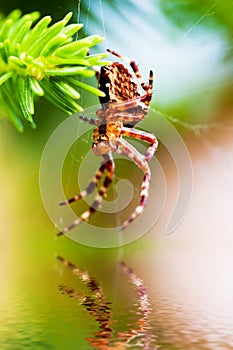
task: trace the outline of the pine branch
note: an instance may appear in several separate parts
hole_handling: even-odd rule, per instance
[[[52,19],[49,15],[38,20],[41,15],[37,12],[33,12],[22,16],[20,10],[15,10],[6,17],[0,19],[0,103],[1,113],[8,116],[18,130],[23,131],[22,116],[29,122],[32,127],[36,127],[33,119],[34,109],[34,100],[36,96],[43,96],[52,103],[69,114],[83,110],[77,101],[80,97],[77,87],[88,91],[98,96],[104,96],[101,91],[78,80],[84,77],[91,77],[95,75],[92,66],[107,64],[101,60],[108,54],[88,55],[89,48],[103,41],[103,37],[96,35],[89,36],[79,40],[74,40],[73,36],[82,28],[82,24],[67,24],[73,13],[68,13],[62,20],[49,26]]]

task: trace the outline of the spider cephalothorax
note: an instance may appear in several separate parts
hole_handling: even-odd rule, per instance
[[[120,153],[134,161],[144,174],[140,195],[140,201],[135,210],[125,222],[121,225],[121,229],[125,229],[143,210],[147,201],[151,174],[148,162],[156,151],[158,143],[156,137],[149,133],[133,128],[136,124],[146,116],[152,96],[153,76],[152,70],[150,72],[148,85],[144,82],[134,61],[123,57],[114,51],[107,50],[128,64],[132,69],[136,77],[136,80],[124,64],[117,62],[102,67],[99,76],[99,89],[105,93],[105,97],[100,98],[101,107],[96,111],[97,119],[88,118],[84,116],[79,117],[84,121],[96,126],[93,132],[93,138],[92,149],[95,155],[102,156],[103,161],[99,169],[86,189],[79,194],[59,204],[68,204],[85,197],[92,192],[97,187],[100,180],[105,174],[105,178],[91,207],[85,212],[69,226],[60,231],[57,235],[62,235],[77,226],[83,221],[88,221],[89,217],[98,209],[114,175],[114,161],[112,156],[112,152]],[[141,154],[122,137],[126,136],[142,140],[150,144],[145,156]],[[140,93],[142,89],[145,93]]]

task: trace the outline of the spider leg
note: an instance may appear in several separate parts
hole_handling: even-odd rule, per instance
[[[149,79],[149,85],[145,87],[147,88],[143,90],[146,90],[146,94],[143,96],[142,96],[140,100],[144,102],[147,105],[145,106],[149,106],[150,102],[152,98],[153,80],[153,72],[154,71],[150,70]]]
[[[104,159],[103,166],[104,172],[106,169],[106,176],[102,186],[100,188],[90,208],[86,211],[70,225],[65,228],[59,232],[58,231],[57,236],[60,236],[66,233],[71,230],[77,226],[83,221],[88,221],[91,215],[96,212],[99,207],[100,206],[104,196],[112,180],[114,172],[114,162],[111,153],[107,154],[102,155]]]
[[[120,112],[118,111],[124,112],[132,108],[137,107],[141,107],[141,108],[144,112],[144,116],[147,114],[148,110],[148,106],[145,102],[147,101],[147,95],[144,95],[140,97],[135,99],[130,100],[120,103],[113,103],[110,105],[109,106],[109,112],[111,113],[115,113],[115,111]]]
[[[98,125],[97,119],[89,118],[85,116],[79,116],[80,119],[92,125]]]
[[[97,186],[102,177],[106,167],[104,162],[103,162],[93,178],[85,190],[84,190],[78,194],[64,201],[59,203],[59,205],[63,205],[70,204],[80,199],[82,199],[86,197],[88,195],[92,193]]]
[[[115,151],[126,156],[133,160],[140,169],[144,172],[144,176],[141,188],[140,197],[140,202],[138,206],[136,207],[134,211],[127,220],[125,220],[121,226],[121,230],[124,230],[130,223],[136,219],[136,217],[142,213],[146,204],[149,192],[149,188],[151,175],[151,172],[148,164],[144,157],[132,146],[126,141],[122,139],[119,139],[118,144],[119,148]]]
[[[124,124],[130,124],[134,125],[140,121],[145,117],[145,114],[143,113],[141,113],[137,115],[135,113],[135,115],[129,112],[116,112],[115,114],[111,113],[107,118],[108,122],[115,122],[119,120],[122,120]]]
[[[138,139],[142,140],[151,144],[151,145],[148,149],[145,155],[145,160],[147,161],[151,159],[157,149],[158,145],[158,141],[156,137],[154,135],[144,131],[136,129],[126,127],[122,127],[122,129],[121,134],[127,136]]]

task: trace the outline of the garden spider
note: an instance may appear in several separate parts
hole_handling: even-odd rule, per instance
[[[101,107],[96,111],[97,119],[88,118],[84,116],[79,116],[82,120],[96,126],[93,133],[93,140],[92,147],[93,153],[97,156],[102,156],[103,161],[100,167],[86,189],[73,197],[60,203],[60,205],[70,204],[85,197],[94,191],[104,174],[106,173],[103,183],[98,192],[90,208],[86,211],[70,225],[59,232],[58,236],[63,235],[84,221],[88,221],[91,215],[98,210],[109,186],[112,181],[114,173],[114,161],[112,156],[112,152],[116,152],[130,158],[141,169],[144,174],[140,195],[140,201],[133,213],[130,216],[121,226],[121,230],[125,229],[136,217],[142,213],[147,201],[151,174],[148,162],[154,154],[157,148],[158,142],[155,136],[147,132],[132,128],[147,115],[148,109],[152,96],[153,72],[150,70],[148,86],[143,80],[135,62],[122,56],[116,52],[111,50],[106,50],[116,56],[131,67],[137,79],[137,84],[133,76],[124,64],[117,62],[101,67],[100,73],[98,74],[99,82],[99,89],[105,93],[105,97],[100,97]],[[143,155],[125,140],[121,136],[127,136],[148,142],[150,145],[145,155]],[[140,90],[140,86],[144,91],[143,95]]]

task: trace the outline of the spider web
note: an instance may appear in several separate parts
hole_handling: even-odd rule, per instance
[[[137,33],[142,29],[143,35],[149,37],[145,44],[149,47],[151,43],[149,34],[157,14],[158,19],[158,23],[153,26],[157,29],[154,35],[154,50],[157,51],[156,44],[156,39],[158,43],[158,49],[162,51],[159,47],[160,41],[164,38],[156,33],[166,30],[178,32],[177,28],[169,26],[166,19],[152,1],[148,0],[141,5],[135,0],[130,0],[125,2],[124,6],[116,1],[110,6],[108,1],[100,0],[91,3],[90,0],[78,0],[78,12],[77,19],[83,21],[86,32],[102,34],[106,39],[102,45],[103,51],[108,47],[134,58],[140,59],[141,65],[148,67],[143,76],[147,76],[147,72],[150,66],[154,68],[159,77],[160,61],[158,64],[145,61],[146,52],[141,53],[142,49],[138,50],[137,37],[130,36],[130,28]],[[233,130],[233,123],[229,118],[221,120],[216,113],[212,122],[208,120],[211,116],[206,119],[202,112],[197,110],[198,122],[193,117],[191,121],[179,114],[179,110],[174,113],[166,112],[166,107],[158,101],[159,107],[152,104],[154,111],[168,120],[176,126],[193,133],[206,147],[211,148],[211,143],[207,140],[209,131],[228,130]],[[199,17],[193,14],[193,24],[191,18],[189,27],[184,30],[180,35],[187,39],[190,39],[191,44],[198,49],[202,42],[208,40],[204,33],[204,27],[207,21],[211,21],[218,12],[228,11],[232,11],[233,7],[233,3],[228,1],[215,0],[209,3],[209,5],[203,6],[203,11]],[[216,95],[215,91],[223,92],[227,87],[231,88],[233,81],[232,46],[226,42],[220,49],[223,53],[222,59],[222,63],[218,62],[214,65],[215,70],[210,75],[216,74],[216,70],[221,71],[222,77],[217,76],[212,83],[207,83],[211,78],[207,76],[207,82],[202,84],[203,94],[207,93]],[[157,86],[155,90],[154,99],[159,100],[160,86],[164,82],[158,79]],[[173,99],[174,106],[181,101],[185,88],[177,98]],[[172,94],[168,92],[164,94],[167,101]],[[203,40],[201,35],[196,41],[198,34],[203,31]],[[193,99],[199,100],[199,96],[194,94]],[[124,22],[128,30],[124,33]],[[199,86],[193,79],[197,91]],[[143,19],[141,23],[137,22],[139,17]],[[184,1],[183,4],[184,8],[188,2]],[[210,100],[209,109],[213,108]],[[122,25],[123,27],[121,31],[117,30]],[[139,25],[144,25],[141,29]],[[223,59],[224,55],[228,59]],[[169,86],[169,80],[166,86]],[[127,36],[123,35],[127,32]],[[218,38],[214,38],[217,42]],[[191,49],[189,45],[187,49]],[[212,102],[215,104],[212,97]]]
[[[202,21],[209,16],[214,15],[214,9],[216,6],[221,0],[216,0],[203,14],[185,33],[184,35],[186,36],[190,35],[190,34],[201,22]]]
[[[207,39],[206,35],[200,36],[198,32],[202,32],[206,21],[212,18],[219,9],[219,4],[223,9],[222,0],[214,0],[207,8],[205,7],[202,14],[198,17],[193,16],[194,20],[190,22],[189,27],[184,30],[177,29],[176,27],[168,23],[167,19],[162,15],[160,9],[152,6],[152,1],[148,0],[141,5],[135,0],[129,0],[120,6],[118,2],[113,2],[112,7],[106,0],[99,0],[94,2],[89,0],[77,0],[77,22],[84,23],[84,31],[85,35],[97,34],[102,35],[107,39],[97,48],[93,48],[93,53],[98,52],[103,52],[108,48],[113,49],[135,59],[140,62],[139,68],[143,76],[147,78],[148,70],[151,68],[156,71],[155,81],[157,86],[156,87],[154,96],[155,100],[159,101],[161,95],[161,90],[170,85],[169,80],[166,82],[167,77],[165,73],[160,75],[160,66],[162,66],[162,73],[164,73],[164,68],[159,60],[155,61],[151,61],[151,43],[154,43],[153,49],[160,60],[167,59],[163,54],[163,49],[170,54],[174,52],[174,46],[179,46],[180,42],[184,47],[184,53],[192,48],[199,50],[199,48],[203,49],[202,45]],[[216,131],[233,130],[233,126],[232,122],[228,120],[226,125],[225,120],[217,119],[213,121],[204,120],[202,123],[200,116],[198,122],[184,118],[175,107],[175,113],[166,112],[165,104],[159,102],[159,108],[156,102],[151,104],[151,109],[159,115],[164,117],[177,127],[191,132],[206,147],[214,152],[216,151],[216,147],[208,137],[209,132],[212,130]],[[213,83],[208,85],[210,76],[207,76],[207,81],[202,84],[208,93],[215,91],[220,91],[224,84],[232,86],[232,75],[228,78],[230,62],[226,60],[222,67],[223,79],[216,78]],[[172,105],[179,104],[181,100],[186,98],[184,89],[174,97],[173,91],[168,89],[165,95],[167,102],[173,96]],[[83,159],[79,146],[73,148],[71,155],[74,163],[81,162]],[[169,51],[168,47],[163,45],[163,41],[167,40],[166,35],[170,35],[170,31],[174,31],[174,37],[175,45],[168,42],[172,47],[173,51]],[[91,145],[91,133],[89,133],[81,138],[83,143]],[[159,22],[155,26],[155,31],[152,37],[151,30],[151,22],[157,16]],[[224,54],[228,51],[231,53],[233,47],[225,45],[220,49],[224,49]],[[200,86],[199,82],[194,79],[194,89],[197,91]],[[67,183],[68,188],[73,181],[71,175]],[[233,4],[223,5],[230,11]],[[139,17],[143,19],[143,25],[139,22],[138,24]],[[215,68],[222,58],[219,56],[219,61],[215,63]],[[114,186],[119,179],[116,175]],[[162,36],[164,28],[168,31]],[[145,37],[145,43],[142,42],[143,34]],[[218,45],[218,38],[213,37]],[[138,45],[137,36],[140,41],[140,45]],[[192,93],[187,97],[192,99]],[[198,101],[194,92],[193,97]],[[140,29],[143,33],[140,38]],[[176,72],[175,77],[180,77]],[[135,192],[140,192],[138,187]],[[221,153],[220,147],[217,153]],[[178,56],[179,60],[183,56]],[[190,58],[189,54],[186,61]],[[164,81],[163,76],[165,76],[165,84]],[[135,30],[137,34],[135,38]],[[170,67],[168,63],[166,67]],[[208,58],[208,55],[203,58]],[[162,89],[159,87],[163,85]]]
[[[91,34],[96,33],[104,36],[106,39],[103,44],[98,46],[98,51],[104,51],[108,47],[141,61],[141,65],[151,67],[156,71],[156,75],[160,78],[159,74],[160,64],[147,62],[146,53],[142,49],[138,49],[137,38],[133,37],[130,32],[136,31],[139,37],[140,27],[141,23],[144,23],[142,29],[146,44],[149,48],[151,44],[150,35],[152,25],[155,21],[155,14],[158,19],[158,24],[155,24],[154,45],[153,49],[157,51],[156,46],[158,42],[158,48],[161,41],[164,37],[157,34],[166,28],[168,35],[171,30],[187,39],[190,38],[191,45],[198,50],[198,46],[202,44],[201,40],[207,40],[203,30],[206,21],[211,20],[220,11],[226,10],[231,11],[233,7],[233,3],[216,0],[203,7],[203,13],[198,17],[194,14],[189,27],[179,34],[177,28],[168,24],[167,20],[161,12],[158,6],[156,7],[152,1],[148,0],[141,5],[135,0],[128,0],[123,5],[114,0],[110,6],[108,1],[100,0],[94,2],[89,0],[78,0],[77,5],[77,21],[84,24],[85,34]],[[198,117],[199,121],[184,119],[177,110],[175,114],[166,112],[165,107],[159,102],[159,108],[152,103],[152,107],[155,112],[164,117],[177,127],[190,131],[203,142],[206,146],[211,147],[207,140],[207,135],[210,130],[233,130],[233,124],[228,118],[226,126],[226,121],[218,118],[214,121],[202,120],[203,115]],[[203,94],[206,90],[210,94],[214,91],[220,90],[225,86],[232,86],[233,69],[228,68],[232,65],[232,61],[226,60],[221,66],[215,65],[220,70],[222,70],[223,78],[218,80],[219,76],[210,84],[204,82],[204,87]],[[159,100],[160,88],[160,83],[165,84],[158,78],[157,86],[155,90],[154,98]],[[183,98],[184,90],[179,95],[172,100],[175,106]],[[232,52],[232,47],[226,44],[223,48],[225,56]],[[168,102],[171,95],[169,92],[164,95]],[[145,74],[142,72],[143,76],[147,76],[148,69],[146,67]],[[137,22],[139,17],[143,18],[142,22]],[[203,31],[203,35],[198,37],[199,32]],[[196,91],[200,87],[196,82]],[[83,141],[85,142],[91,142],[89,138]],[[124,32],[125,25],[128,30]],[[184,7],[188,2],[183,2]],[[122,26],[122,30],[117,29]],[[141,41],[139,45],[144,45]],[[201,114],[199,110],[197,114]],[[127,50],[125,47],[127,43]]]
[[[175,34],[174,38],[177,42],[177,46],[185,40],[190,38],[190,45],[184,46],[184,52],[192,49],[196,50],[203,49],[202,42],[208,41],[203,28],[207,21],[214,17],[221,10],[232,11],[233,3],[216,0],[203,7],[203,12],[197,19],[195,13],[190,21],[190,26],[183,31],[178,29],[170,24],[162,13],[159,7],[155,5],[152,1],[148,0],[141,5],[135,0],[128,0],[122,5],[118,1],[114,1],[111,5],[106,0],[100,0],[93,2],[89,0],[78,0],[77,7],[77,20],[84,24],[85,32],[91,34],[95,33],[103,35],[106,39],[103,44],[98,46],[98,51],[105,51],[106,48],[110,48],[127,55],[141,62],[138,68],[142,70],[142,75],[147,77],[148,68],[152,68],[156,73],[155,82],[157,86],[155,90],[154,99],[159,105],[155,110],[176,125],[194,132],[196,136],[200,136],[206,135],[208,129],[223,128],[222,121],[208,122],[208,120],[202,119],[205,115],[199,115],[197,123],[194,117],[192,121],[179,114],[179,110],[174,113],[166,112],[166,103],[159,101],[163,91],[165,91],[163,99],[169,102],[172,97],[172,104],[176,106],[183,99],[192,98],[192,92],[186,97],[186,86],[174,97],[174,90],[169,90],[170,80],[163,79],[163,70],[169,69],[169,61],[165,69],[162,65],[162,73],[160,73],[161,61],[152,62],[148,60],[147,52],[151,52],[151,39],[153,35],[154,43],[152,47],[158,57],[157,51],[163,51],[163,48],[160,49],[160,42],[167,40],[165,36],[173,30]],[[232,83],[233,69],[230,68],[232,61],[227,60],[220,65],[220,61],[224,56],[218,58],[219,62],[215,62],[214,70],[210,72],[202,86],[194,79],[189,84],[194,91],[193,98],[199,100],[199,95],[196,95],[201,87],[203,90],[203,94],[213,92],[221,89],[225,85],[231,87]],[[232,47],[225,42],[225,46],[217,48],[226,56],[232,51]],[[179,72],[174,75],[174,69],[173,71],[174,79],[180,79]],[[160,33],[165,29],[167,32],[164,37]],[[200,68],[194,65],[190,67],[189,72],[194,68]],[[213,49],[213,55],[218,54],[211,46],[209,49]],[[213,37],[218,46],[218,37]],[[167,59],[161,54],[160,60]],[[143,35],[145,38],[145,46],[142,41]],[[216,67],[220,72],[221,78],[216,71]],[[158,24],[155,23],[156,15],[158,18]],[[141,40],[138,47],[137,37]],[[216,75],[216,79],[212,79],[211,76]],[[184,9],[187,2],[183,1]],[[171,54],[176,51],[167,51]],[[208,56],[202,57],[207,60]],[[196,115],[201,114],[198,110]],[[231,129],[233,124],[228,125]],[[142,22],[138,22],[140,17]],[[178,66],[178,69],[182,68],[182,66]],[[133,36],[132,32],[137,34]],[[121,30],[117,29],[122,26]],[[186,60],[190,59],[189,55]],[[150,34],[154,30],[154,34]]]

